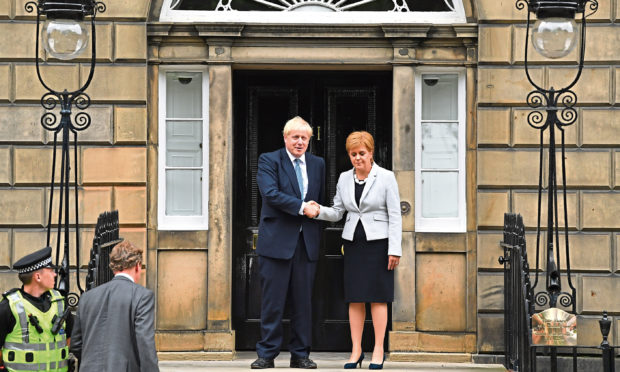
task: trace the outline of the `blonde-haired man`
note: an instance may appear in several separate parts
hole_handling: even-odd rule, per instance
[[[120,371],[143,372],[155,372],[159,371],[154,338],[154,293],[137,283],[141,276],[143,251],[129,242],[125,241],[116,245],[110,253],[110,267],[116,276],[111,281],[86,292],[81,297],[72,335],[71,351],[78,358],[81,371],[115,372]]]
[[[309,137],[309,138],[313,136],[313,129],[304,119],[299,116],[296,116],[286,122],[283,131],[284,138],[288,135],[293,131],[301,131],[306,133]]]
[[[283,335],[281,322],[288,293],[291,306],[291,335],[288,348],[291,354],[290,367],[309,369],[318,367],[309,357],[312,335],[311,299],[317,260],[319,256],[319,247],[321,227],[320,222],[314,218],[318,213],[318,207],[308,202],[324,200],[324,160],[306,152],[312,133],[310,125],[300,117],[295,117],[287,122],[283,130],[284,148],[260,155],[258,163],[257,182],[262,198],[262,205],[257,246],[262,297],[261,312],[261,338],[256,346],[258,359],[251,364],[252,369],[273,368],[275,359],[280,351]]]

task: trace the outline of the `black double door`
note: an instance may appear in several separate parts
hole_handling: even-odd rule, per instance
[[[339,174],[352,167],[345,149],[345,140],[349,133],[356,130],[366,130],[375,136],[375,161],[383,167],[391,168],[391,118],[392,72],[324,72],[298,71],[292,72],[236,71],[233,76],[234,135],[233,246],[233,326],[236,332],[236,350],[254,350],[260,335],[260,281],[258,275],[258,262],[255,250],[261,206],[261,200],[256,181],[258,155],[284,147],[282,129],[287,120],[297,115],[301,116],[313,126],[314,132],[308,151],[325,159],[327,204],[333,199]],[[313,296],[313,351],[350,351],[351,344],[348,322],[348,306],[343,300],[343,266],[341,234],[343,222],[324,225]],[[371,350],[375,340],[368,310],[364,333],[364,350]],[[289,326],[287,309],[284,322],[284,350],[288,342]]]

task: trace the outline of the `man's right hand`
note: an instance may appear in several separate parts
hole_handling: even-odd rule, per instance
[[[311,202],[307,202],[304,208],[304,215],[310,218],[314,219],[319,214],[320,208],[319,204],[313,201],[309,201]]]

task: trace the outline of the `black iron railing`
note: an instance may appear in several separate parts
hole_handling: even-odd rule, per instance
[[[109,267],[109,255],[113,247],[124,240],[119,235],[119,223],[118,210],[114,211],[101,213],[98,218],[93,241],[88,268],[88,272],[86,280],[86,290],[88,290],[105,283],[111,280],[114,275],[112,271]]]
[[[602,372],[615,372],[615,352],[619,347],[610,345],[607,339],[610,331],[611,321],[607,317],[607,312],[603,310],[603,317],[599,321],[602,338],[601,344],[597,346],[580,345],[570,346],[532,345],[532,317],[536,311],[536,298],[530,277],[525,234],[525,229],[521,215],[510,213],[504,213],[504,232],[501,244],[505,254],[499,258],[499,262],[504,265],[504,313],[505,367],[512,371],[535,372],[537,365],[537,354],[550,355],[550,370],[554,372],[558,371],[557,355],[560,350],[572,356],[572,367],[559,369],[563,371],[571,370],[578,372],[578,356],[577,350],[596,352],[602,352],[601,359]],[[548,303],[537,303],[542,307]]]
[[[499,258],[499,262],[504,265],[504,314],[505,336],[505,366],[516,371],[523,371],[532,370],[531,362],[535,359],[530,356],[531,325],[530,316],[533,311],[533,292],[530,281],[525,236],[525,230],[521,216],[510,213],[504,213],[504,230],[502,246],[505,254]]]

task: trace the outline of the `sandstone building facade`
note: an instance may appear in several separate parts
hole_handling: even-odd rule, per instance
[[[295,113],[307,117],[316,130],[312,150],[328,159],[328,182],[344,167],[343,136],[351,129],[368,129],[378,136],[378,160],[396,173],[403,205],[403,257],[396,276],[396,300],[392,305],[388,348],[394,358],[408,358],[410,352],[440,352],[461,360],[474,353],[496,353],[502,350],[502,272],[498,260],[504,211],[521,212],[528,227],[535,228],[539,134],[527,125],[525,97],[532,90],[523,72],[524,11],[517,11],[512,0],[477,0],[447,1],[454,8],[448,17],[423,15],[406,22],[395,18],[344,21],[326,13],[290,12],[291,18],[262,19],[235,15],[213,20],[209,14],[172,0],[106,0],[107,11],[97,16],[97,63],[94,80],[87,91],[94,103],[89,109],[94,124],[79,136],[79,174],[82,268],[86,262],[98,213],[119,209],[122,236],[146,248],[145,285],[157,293],[156,334],[158,349],[170,357],[229,358],[235,351],[251,348],[256,324],[256,286],[252,248],[260,202],[253,182],[256,154],[276,146],[283,120]],[[599,9],[589,20],[585,69],[575,90],[579,98],[579,121],[567,130],[568,203],[573,283],[577,284],[581,344],[600,344],[597,320],[603,308],[614,318],[611,341],[620,344],[620,162],[620,51],[620,1],[599,1]],[[34,66],[35,18],[24,10],[25,0],[0,0],[0,111],[0,290],[18,285],[12,265],[17,258],[44,245],[53,138],[40,125],[42,93]],[[317,294],[327,297],[315,311],[324,330],[347,331],[329,324],[347,324],[337,297],[338,260],[337,225],[327,229]],[[72,88],[85,81],[90,51],[73,63],[60,63],[41,52],[44,77],[54,86]],[[550,62],[532,52],[534,77],[547,87],[569,80],[576,69],[577,52]],[[318,332],[316,343],[324,350],[341,350]]]

